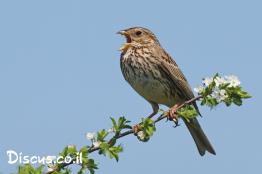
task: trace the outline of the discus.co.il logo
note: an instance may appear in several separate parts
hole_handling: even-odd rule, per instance
[[[66,157],[61,156],[47,155],[48,156],[30,155],[26,155],[21,152],[17,152],[13,150],[8,150],[6,151],[8,159],[7,163],[8,162],[10,164],[28,164],[26,163],[35,164],[54,164],[59,163],[57,164],[65,163],[69,163],[67,164],[74,162],[72,163],[81,164],[82,162],[82,153],[77,153],[75,157],[74,155],[74,158],[70,156],[64,156]]]

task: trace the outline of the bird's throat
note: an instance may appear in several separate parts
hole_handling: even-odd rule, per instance
[[[131,43],[124,43],[120,48],[119,50],[123,52],[126,52],[131,45]]]

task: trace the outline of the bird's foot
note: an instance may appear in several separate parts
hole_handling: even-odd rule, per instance
[[[156,111],[156,113],[154,112],[152,113],[148,116],[147,117],[147,118],[151,118],[155,116],[157,113]]]
[[[170,121],[174,121],[175,125],[175,127],[179,126],[178,122],[178,118],[177,109],[179,105],[175,104],[177,105],[174,105],[172,108],[171,107],[167,113],[167,119]]]
[[[135,135],[137,135],[137,134],[140,130],[141,128],[139,124],[137,124],[133,126],[132,129]]]

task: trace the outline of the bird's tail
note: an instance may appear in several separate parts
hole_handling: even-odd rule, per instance
[[[188,121],[184,119],[183,119],[189,131],[195,142],[199,152],[202,157],[205,153],[205,151],[211,152],[210,153],[215,155],[216,153],[214,149],[209,141],[207,137],[203,131],[197,119],[195,118],[193,119],[191,119]]]

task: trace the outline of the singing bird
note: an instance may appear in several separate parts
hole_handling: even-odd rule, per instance
[[[120,64],[122,73],[126,81],[130,84],[133,89],[151,104],[153,111],[150,117],[156,115],[159,109],[159,105],[161,104],[171,108],[195,97],[190,87],[188,82],[176,63],[162,47],[156,36],[148,29],[141,27],[133,27],[117,32],[126,37],[126,43],[120,48],[121,52]],[[201,127],[197,119],[193,118],[188,121],[184,119],[183,120],[194,140],[201,157],[207,151],[215,155],[215,151]],[[193,103],[193,105],[200,115],[196,102]]]

